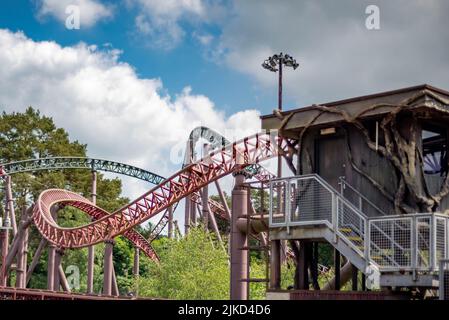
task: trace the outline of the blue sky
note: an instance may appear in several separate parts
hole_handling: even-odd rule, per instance
[[[207,51],[193,35],[199,30],[218,38],[221,32],[220,26],[211,23],[202,25],[198,27],[188,23],[180,22],[185,32],[182,42],[174,48],[167,50],[162,48],[149,45],[152,39],[137,33],[135,29],[135,18],[138,14],[140,8],[127,6],[125,2],[115,1],[101,1],[106,4],[112,4],[114,8],[113,18],[98,21],[94,26],[86,28],[81,25],[80,30],[68,30],[63,22],[48,15],[39,19],[38,14],[41,2],[31,0],[7,0],[2,2],[2,7],[0,11],[0,28],[4,28],[14,31],[22,31],[29,37],[36,41],[51,40],[65,46],[71,46],[81,42],[98,45],[109,44],[113,47],[122,51],[120,60],[131,64],[140,76],[146,78],[160,78],[167,92],[173,94],[179,93],[185,86],[191,86],[194,92],[208,96],[216,105],[220,109],[229,113],[248,108],[258,108],[263,113],[270,113],[277,102],[276,97],[276,87],[270,88],[262,86],[251,76],[237,71],[224,63],[207,56]],[[293,101],[286,92],[285,103],[292,105]],[[260,66],[261,61],[241,62],[250,63]]]

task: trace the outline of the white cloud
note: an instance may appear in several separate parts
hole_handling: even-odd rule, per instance
[[[101,20],[111,18],[113,15],[113,7],[110,5],[106,5],[97,0],[38,0],[38,17],[52,16],[62,22],[65,23],[68,16],[65,9],[70,5],[74,5],[79,7],[80,11],[81,28],[86,27],[91,27]]]
[[[23,34],[0,29],[0,107],[8,112],[15,111],[22,111],[30,105],[40,110],[43,114],[53,117],[56,125],[64,128],[69,132],[71,139],[77,139],[83,143],[87,143],[89,156],[110,159],[127,163],[141,167],[168,177],[180,168],[180,164],[170,162],[170,149],[177,146],[184,148],[189,132],[198,125],[208,126],[233,137],[238,137],[259,131],[260,126],[259,113],[253,109],[235,113],[229,117],[215,108],[214,103],[205,96],[192,93],[192,89],[188,87],[174,97],[161,93],[163,89],[162,80],[139,78],[131,65],[119,61],[119,53],[116,49],[107,51],[83,44],[71,47],[63,47],[54,42],[38,42],[28,38]],[[125,179],[124,192],[131,197],[136,197],[148,188],[147,184]]]
[[[449,89],[449,77],[447,71],[449,67],[449,21],[446,14],[449,9],[449,2],[444,0],[425,1],[421,0],[362,0],[357,2],[346,0],[334,1],[286,0],[279,2],[269,0],[233,1],[233,14],[222,23],[222,32],[216,52],[222,55],[220,61],[226,61],[228,66],[253,77],[261,87],[259,91],[263,92],[264,87],[275,88],[277,76],[261,68],[261,63],[269,56],[283,51],[292,55],[300,62],[300,67],[297,71],[286,70],[284,85],[286,95],[295,99],[298,106],[313,103],[321,103],[343,98],[424,83],[429,83]],[[365,28],[365,8],[371,4],[379,5],[381,29],[377,31],[370,31]]]
[[[224,14],[224,10],[221,1],[210,0],[127,0],[128,6],[137,8],[139,12],[135,19],[135,24],[140,37],[147,36],[147,43],[152,47],[170,50],[176,47],[183,39],[186,33],[181,23],[187,23],[195,28],[201,28],[202,24],[218,23]],[[210,37],[202,35],[200,41],[208,41]]]

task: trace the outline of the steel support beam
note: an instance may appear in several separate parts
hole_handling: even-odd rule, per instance
[[[171,239],[173,238],[173,230],[174,232],[173,225],[173,206],[170,206],[168,210],[168,238]]]
[[[18,229],[17,231],[16,215],[15,217],[14,201],[12,193],[12,181],[10,176],[6,176],[5,180],[6,184],[6,191],[5,189],[6,194],[7,210],[9,214],[9,217],[11,221],[12,230],[13,232],[13,236],[16,236]]]
[[[270,258],[270,289],[280,289],[281,285],[281,258],[280,254],[281,248],[280,240],[272,240],[271,242],[271,246],[270,251],[271,249]]]
[[[103,294],[108,296],[112,295],[112,291],[113,269],[113,254],[114,240],[110,239],[105,241],[104,260],[104,267],[103,288]]]
[[[231,250],[230,297],[231,300],[243,300],[247,298],[247,284],[243,281],[248,280],[249,276],[247,273],[247,259],[248,251],[241,249],[248,246],[248,236],[240,231],[237,227],[237,221],[240,215],[248,218],[247,198],[248,194],[246,189],[242,187],[245,179],[243,172],[237,172],[235,179],[235,185],[232,194],[232,211],[233,213],[231,221]]]
[[[221,200],[223,206],[225,210],[226,215],[230,222],[231,218],[231,212],[230,210],[225,196],[217,179],[215,182],[216,189]]]
[[[54,262],[54,279],[53,290],[56,291],[60,291],[61,283],[61,279],[59,270],[61,266],[62,256],[63,258],[64,250],[61,248],[57,248],[55,249]]]
[[[93,287],[94,279],[94,275],[95,253],[95,247],[93,246],[89,246],[88,249],[87,273],[87,293],[89,294],[93,294],[94,292],[94,285]],[[92,199],[91,198],[92,203],[96,204],[97,190],[97,175],[96,171],[92,171],[92,179],[91,183],[92,183],[91,187]]]
[[[335,274],[335,290],[340,290],[341,286],[341,255],[339,251],[335,249],[334,250],[334,256]]]

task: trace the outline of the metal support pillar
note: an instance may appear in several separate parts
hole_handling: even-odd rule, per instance
[[[120,295],[118,287],[116,275],[114,266],[112,266],[112,282],[111,286],[112,290],[112,295],[117,296],[119,296]]]
[[[55,267],[54,269],[55,261],[55,253],[56,247],[53,243],[49,243],[48,247],[48,251],[47,272],[47,289],[51,291],[54,291],[54,281],[55,277],[54,275]]]
[[[247,190],[241,186],[245,179],[243,172],[238,172],[235,177],[235,185],[232,194],[232,211],[233,213],[231,223],[231,262],[230,285],[230,300],[243,300],[247,298],[247,284],[243,281],[248,281],[247,266],[247,260],[248,250],[242,250],[242,248],[247,247],[248,240],[248,236],[240,231],[237,227],[238,218],[241,216],[248,218],[247,197]]]
[[[104,262],[104,268],[103,289],[103,294],[108,296],[112,295],[112,285],[113,275],[112,277],[113,269],[113,252],[114,240],[110,239],[105,241]]]
[[[205,188],[204,186],[201,193],[202,197],[202,208],[203,222],[205,230],[206,231],[210,230],[209,229],[209,219],[208,200],[208,187],[206,184]]]
[[[13,236],[16,236],[17,232],[17,226],[15,214],[14,204],[14,200],[12,194],[12,183],[11,178],[10,176],[6,176],[6,189],[5,191],[6,195],[6,199],[7,205],[6,205],[10,220],[11,220],[11,224],[13,233]]]
[[[47,289],[51,291],[53,291],[59,288],[55,288],[54,284],[55,278],[55,272],[56,252],[56,247],[53,243],[49,243],[48,248],[48,252],[47,273]],[[52,216],[55,221],[57,221],[57,211],[59,210],[59,206],[58,205],[54,205],[50,210]]]
[[[217,191],[222,203],[225,210],[225,212],[230,222],[231,218],[231,212],[230,210],[225,196],[217,179],[215,182],[215,184]]]
[[[95,253],[95,247],[93,246],[89,246],[88,249],[87,270],[87,293],[89,294],[93,294],[94,292],[93,284],[94,282],[94,275]],[[97,175],[96,171],[92,171],[92,187],[91,185],[92,200],[91,198],[92,203],[96,204],[97,190]]]
[[[54,262],[54,279],[53,290],[56,291],[60,291],[61,283],[61,279],[59,270],[61,266],[61,262],[64,251],[62,248],[57,248],[55,249]]]
[[[171,205],[168,209],[168,238],[171,239],[173,238],[173,230],[174,232],[173,225],[173,208]]]
[[[280,256],[281,247],[280,240],[272,240],[271,243],[270,266],[271,273],[270,274],[270,289],[280,289],[281,285],[281,254]]]
[[[0,286],[6,286],[7,280],[6,259],[8,254],[9,242],[9,230],[5,229],[7,230],[1,230],[0,232],[2,239],[2,265],[0,281]]]
[[[22,212],[20,224],[20,228],[23,229],[23,234],[21,238],[17,254],[16,267],[16,288],[25,288],[26,276],[27,259],[28,245],[28,229],[25,225],[27,220],[27,211],[25,207],[23,207]]]
[[[340,290],[341,288],[341,255],[339,251],[335,249],[334,251],[334,255],[335,273],[335,290]]]
[[[188,234],[190,227],[190,219],[191,203],[190,196],[187,196],[185,199],[185,212],[184,225],[185,229],[184,230],[186,235]]]
[[[358,289],[358,273],[359,273],[357,268],[353,265],[352,266],[352,289],[353,291],[357,291]]]
[[[299,251],[299,255],[297,259],[296,271],[298,279],[298,289],[307,290],[309,290],[309,285],[308,264],[309,250],[310,246],[304,241],[301,241],[300,244]]]

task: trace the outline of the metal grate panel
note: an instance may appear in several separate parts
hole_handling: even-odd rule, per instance
[[[388,268],[410,268],[412,264],[412,257],[411,253],[412,241],[412,219],[408,218],[399,218],[395,219],[377,219],[370,222],[370,237],[371,241],[370,246],[370,259],[381,267]]]
[[[296,179],[291,181],[290,187],[291,221],[293,225],[295,222],[318,221],[325,220],[331,223],[332,215],[332,195],[320,182],[315,179]]]

